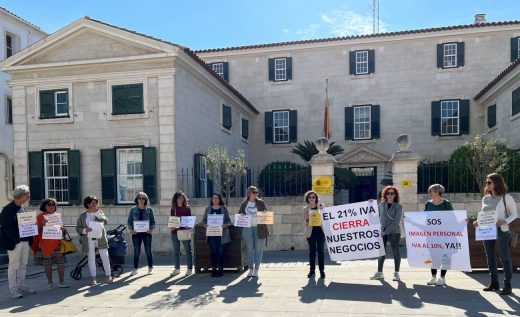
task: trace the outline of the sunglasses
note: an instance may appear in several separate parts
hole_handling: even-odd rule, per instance
[[[147,199],[143,197],[139,197],[138,200],[145,200]]]
[[[396,193],[392,192],[388,192],[384,195],[389,196],[396,196]]]
[[[318,197],[314,196],[310,196],[307,198],[311,199],[315,199]]]
[[[487,185],[489,185],[494,184],[490,181],[486,181],[485,184]]]
[[[258,194],[260,192],[256,191],[251,192],[254,194]]]
[[[56,206],[56,204],[54,203],[48,203],[47,206]]]

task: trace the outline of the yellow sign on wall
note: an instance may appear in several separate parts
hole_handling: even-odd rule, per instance
[[[312,181],[312,187],[314,191],[318,194],[332,194],[333,189],[332,182],[332,177],[330,176],[323,176],[321,177],[314,177]]]
[[[410,188],[411,186],[411,180],[402,180],[401,183],[401,187],[404,188]]]

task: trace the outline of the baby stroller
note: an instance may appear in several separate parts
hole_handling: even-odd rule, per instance
[[[125,257],[127,253],[128,249],[128,245],[124,238],[123,234],[126,229],[126,226],[121,224],[116,228],[112,230],[107,231],[108,249],[109,256],[110,262],[111,274],[113,277],[117,277],[121,275],[123,271],[123,267],[121,265],[125,263]],[[88,264],[88,257],[86,254],[77,264],[75,268],[69,273],[71,277],[76,280],[80,280],[82,277],[82,268]],[[102,268],[102,261],[100,256],[98,252],[96,252],[96,264]]]

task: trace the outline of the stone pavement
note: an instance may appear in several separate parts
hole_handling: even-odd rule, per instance
[[[303,316],[485,316],[520,315],[520,299],[517,295],[505,297],[493,292],[489,293],[481,291],[489,275],[485,272],[467,274],[453,271],[447,273],[447,287],[425,286],[430,277],[429,270],[408,267],[407,260],[403,258],[401,272],[402,282],[392,282],[393,260],[388,258],[385,264],[386,280],[381,282],[368,280],[376,269],[376,260],[352,261],[339,265],[328,262],[326,267],[327,279],[307,279],[307,253],[300,251],[266,252],[259,278],[246,278],[247,273],[228,272],[221,278],[211,278],[208,273],[170,278],[171,259],[167,257],[155,257],[155,272],[151,275],[145,275],[146,267],[136,276],[129,276],[130,266],[128,256],[125,272],[110,285],[103,284],[92,287],[88,286],[88,268],[83,269],[84,277],[79,282],[67,276],[78,260],[77,256],[68,260],[66,282],[72,286],[67,289],[46,290],[46,280],[41,267],[30,266],[27,281],[29,287],[35,289],[37,293],[14,301],[9,296],[5,270],[0,270],[0,316],[15,314],[22,316],[73,316],[77,317],[101,315],[105,317],[156,316],[171,316],[176,313],[186,316]],[[513,285],[517,287],[520,283],[519,274],[514,274]],[[141,265],[147,260],[142,255]],[[520,289],[514,288],[515,292],[520,294]],[[57,272],[53,278],[57,281]],[[180,261],[185,264],[185,257]]]

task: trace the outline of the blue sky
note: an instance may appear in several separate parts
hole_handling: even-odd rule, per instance
[[[184,45],[196,50],[201,49],[341,36],[348,35],[366,34],[372,32],[372,0],[259,0],[255,1],[243,0],[202,0],[196,1],[160,0],[88,0],[0,0],[0,5],[50,33],[54,32],[81,17],[88,16],[115,25]],[[476,13],[486,13],[488,21],[497,21],[520,20],[520,0],[379,0],[380,32],[455,25],[472,23]]]

